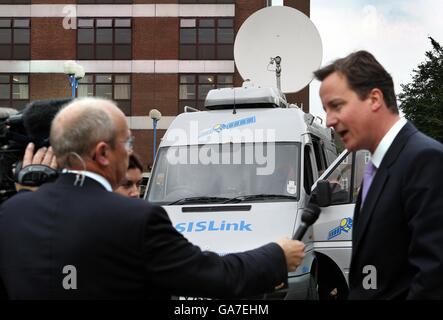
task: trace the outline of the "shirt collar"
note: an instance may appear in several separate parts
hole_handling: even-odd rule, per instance
[[[112,188],[109,182],[102,176],[96,173],[89,171],[83,170],[85,171],[75,170],[71,170],[65,169],[61,172],[65,173],[69,173],[80,174],[90,178],[96,181],[102,185],[107,191],[112,192]]]
[[[400,118],[390,129],[385,135],[380,142],[375,151],[372,155],[372,159],[371,160],[375,167],[378,169],[385,155],[389,148],[400,131],[407,122],[408,121],[404,118]]]

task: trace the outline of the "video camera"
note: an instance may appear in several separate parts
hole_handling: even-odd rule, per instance
[[[14,182],[20,182],[27,185],[38,186],[46,182],[53,180],[56,176],[47,167],[38,165],[27,166],[27,171],[20,171],[21,167],[21,161],[28,143],[33,142],[35,145],[35,150],[45,146],[49,146],[49,138],[51,123],[56,114],[61,108],[72,100],[71,98],[61,98],[59,99],[37,100],[27,104],[23,111],[19,112],[13,109],[7,108],[0,108],[0,203],[1,203],[16,193]],[[14,176],[14,168],[17,172]]]

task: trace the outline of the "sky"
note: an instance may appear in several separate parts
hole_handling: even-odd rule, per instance
[[[323,56],[322,65],[325,65],[337,58],[341,58],[354,51],[362,49],[371,52],[393,77],[397,95],[401,91],[400,84],[411,83],[413,71],[421,62],[425,61],[425,52],[432,48],[428,35],[432,37],[443,46],[443,0],[333,0],[311,0],[311,20],[317,28],[321,36],[323,48]],[[310,86],[310,112],[324,119],[325,116],[318,93],[320,82],[313,80]],[[283,1],[274,0],[272,5],[281,5]]]

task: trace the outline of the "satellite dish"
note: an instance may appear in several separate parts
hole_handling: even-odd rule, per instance
[[[277,87],[276,72],[279,68],[275,64],[281,56],[281,90],[285,93],[291,93],[299,91],[311,82],[313,78],[313,72],[320,67],[322,59],[322,45],[320,36],[315,26],[307,16],[295,9],[283,6],[270,6],[257,11],[248,18],[242,25],[237,34],[234,45],[234,57],[237,68],[243,79],[250,79],[259,86]],[[269,63],[273,60],[273,65]]]

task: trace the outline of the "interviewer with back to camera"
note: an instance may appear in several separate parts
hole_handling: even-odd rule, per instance
[[[269,292],[287,280],[287,271],[293,271],[300,264],[304,255],[304,243],[285,238],[253,250],[221,257],[214,252],[203,252],[176,231],[164,210],[139,199],[131,199],[112,192],[124,177],[128,167],[128,157],[132,150],[130,134],[124,114],[111,101],[95,98],[85,98],[72,103],[59,112],[51,126],[51,142],[59,167],[69,169],[53,183],[45,184],[36,191],[19,194],[5,202],[0,209],[0,292],[12,299],[105,299],[168,298],[172,295],[178,295],[229,298],[244,297]],[[76,289],[65,289],[63,282],[66,276],[63,272],[64,266],[74,266],[76,271]]]
[[[357,51],[315,72],[316,77],[321,81],[320,96],[327,115],[327,126],[333,127],[340,136],[348,150],[353,151],[364,149],[371,151],[372,157],[369,162],[355,208],[352,239],[352,256],[349,277],[350,290],[349,299],[443,299],[443,145],[420,132],[410,123],[399,116],[392,78],[371,53],[364,51]]]

